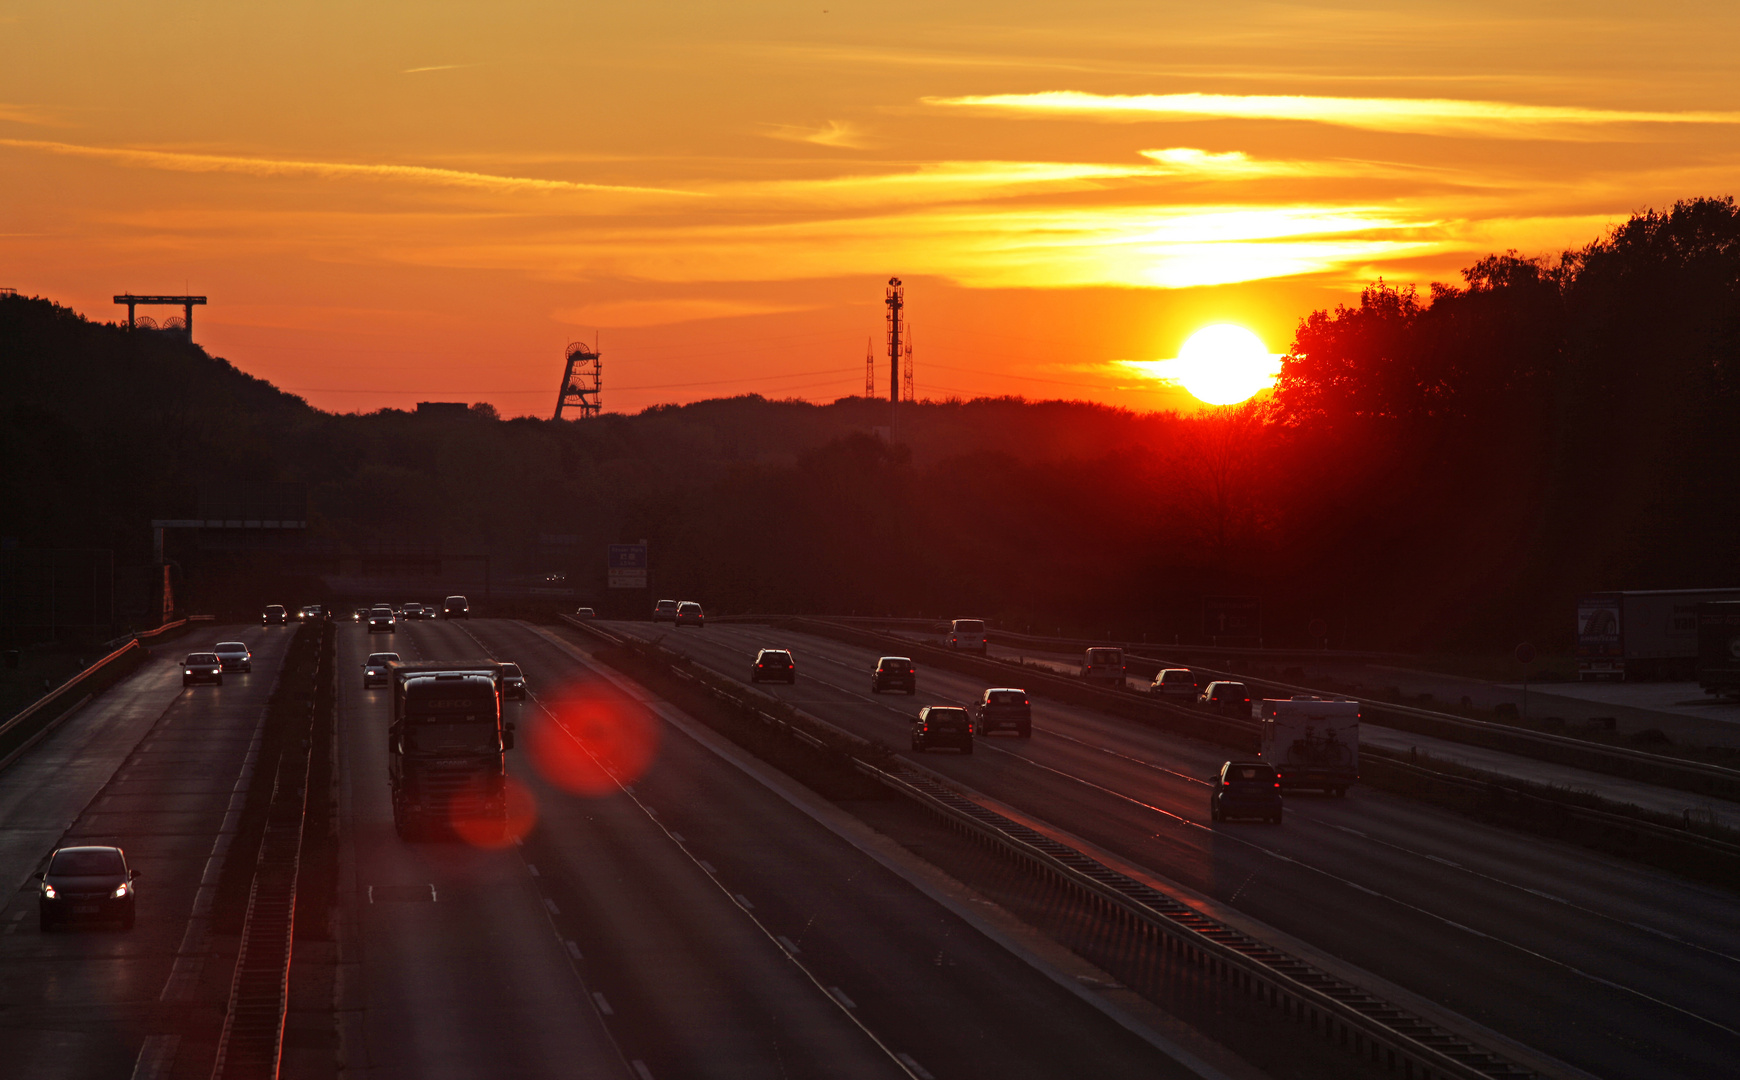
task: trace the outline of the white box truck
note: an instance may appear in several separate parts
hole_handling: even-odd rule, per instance
[[[1578,600],[1576,650],[1579,680],[1695,679],[1698,648],[1697,610],[1700,603],[1740,600],[1740,589],[1711,589],[1620,591],[1585,595]]]
[[[1302,695],[1287,699],[1262,701],[1260,757],[1280,771],[1283,790],[1299,788],[1319,789],[1339,797],[1358,779],[1358,760],[1360,705],[1357,701],[1333,700]]]

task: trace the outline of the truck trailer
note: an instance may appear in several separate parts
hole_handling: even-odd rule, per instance
[[[387,664],[393,708],[387,738],[389,778],[395,827],[402,839],[487,834],[504,830],[507,822],[505,752],[514,746],[514,724],[503,719],[503,665],[492,661],[398,661]]]
[[[1701,602],[1697,608],[1696,619],[1698,643],[1697,679],[1704,692],[1720,696],[1740,696],[1740,601]]]
[[[1740,588],[1624,591],[1590,594],[1578,599],[1576,650],[1579,680],[1694,679],[1699,655],[1697,613],[1700,602],[1740,601]]]
[[[1260,757],[1278,770],[1283,790],[1303,788],[1318,789],[1337,797],[1358,780],[1358,761],[1360,704],[1355,701],[1326,699],[1299,694],[1291,699],[1263,700],[1260,712],[1261,734]]]

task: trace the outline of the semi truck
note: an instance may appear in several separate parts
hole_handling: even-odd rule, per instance
[[[1283,789],[1319,789],[1332,796],[1342,796],[1358,778],[1360,704],[1355,701],[1327,699],[1298,694],[1292,698],[1263,700],[1260,711],[1261,741],[1260,757],[1278,770]]]
[[[482,835],[505,828],[507,819],[505,752],[514,746],[514,724],[503,719],[503,665],[492,661],[395,661],[387,664],[392,700],[391,720],[387,734],[388,768],[395,828],[403,839],[441,836]]]
[[[1700,589],[1619,591],[1589,594],[1580,598],[1577,605],[1576,650],[1579,680],[1691,679],[1695,676],[1699,654],[1697,613],[1700,602],[1740,601],[1740,588]]]
[[[1716,601],[1699,603],[1696,614],[1698,652],[1696,673],[1699,684],[1706,693],[1722,696],[1740,696],[1740,601]]]

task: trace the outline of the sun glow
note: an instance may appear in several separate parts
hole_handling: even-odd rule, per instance
[[[1199,330],[1183,344],[1176,359],[1132,364],[1151,376],[1180,385],[1200,401],[1210,405],[1230,405],[1242,402],[1273,386],[1280,371],[1280,356],[1270,353],[1260,338],[1248,329],[1233,324],[1215,324]]]

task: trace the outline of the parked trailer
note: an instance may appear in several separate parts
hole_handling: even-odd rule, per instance
[[[1578,600],[1576,650],[1579,680],[1691,679],[1695,676],[1698,654],[1697,606],[1703,602],[1740,601],[1740,588],[1605,592],[1587,595]]]
[[[402,838],[500,833],[507,824],[505,752],[514,746],[514,724],[503,720],[503,665],[491,661],[418,661],[389,663],[388,677],[392,695],[392,716],[387,735],[389,776],[395,826]]]
[[[1698,644],[1697,673],[1698,681],[1705,692],[1719,696],[1740,696],[1740,601],[1718,601],[1699,603],[1696,615]]]
[[[1357,701],[1332,700],[1301,695],[1290,699],[1262,701],[1260,757],[1275,766],[1281,777],[1283,790],[1301,788],[1318,789],[1339,797],[1358,779],[1358,760],[1360,705]]]

